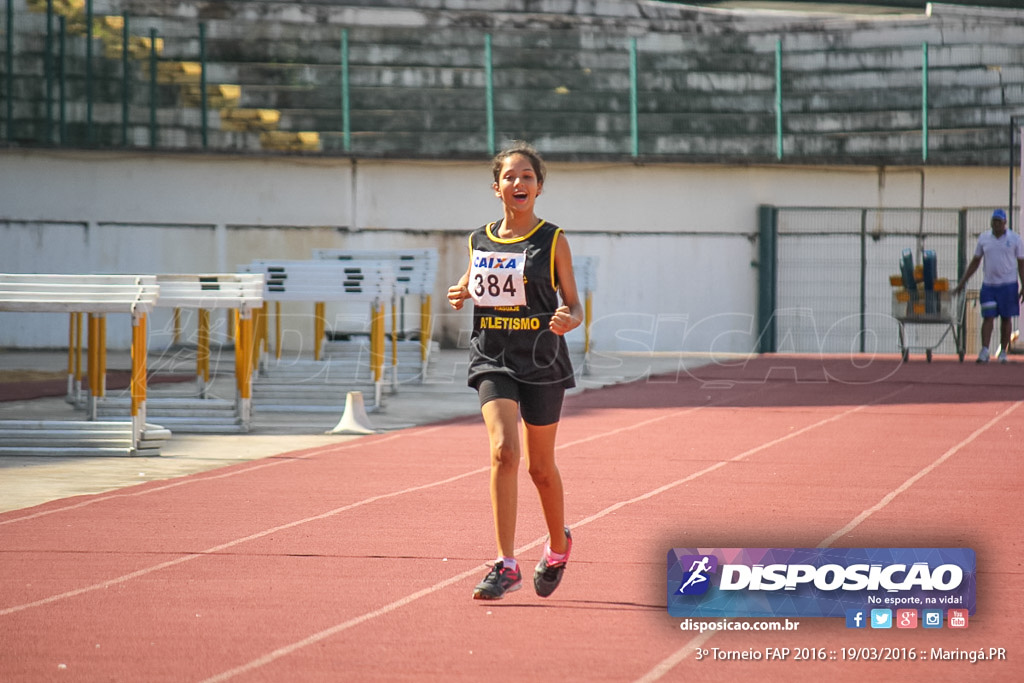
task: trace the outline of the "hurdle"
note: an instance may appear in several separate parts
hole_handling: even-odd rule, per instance
[[[148,314],[155,305],[159,291],[155,276],[138,275],[0,274],[0,311],[88,314],[88,370],[89,390],[88,421],[8,420],[0,422],[0,455],[158,455],[163,443],[172,435],[168,429],[146,423],[146,355]],[[130,421],[97,421],[95,402],[105,394],[106,352],[106,316],[112,313],[125,313],[131,316],[132,333],[131,348]],[[72,330],[75,326],[79,318],[72,318]]]
[[[325,387],[342,388],[356,380],[357,371],[353,370],[350,376],[341,368],[324,359],[323,350],[325,335],[325,302],[358,302],[370,304],[370,339],[369,364],[376,405],[381,404],[384,351],[385,305],[394,295],[394,272],[390,263],[383,261],[274,260],[257,260],[240,268],[245,272],[263,274],[265,311],[270,302],[275,306],[275,350],[273,362],[269,358],[268,312],[258,333],[257,348],[261,356],[255,387],[260,389],[260,405],[269,409],[302,410],[337,410],[343,398],[328,393],[317,397],[312,390],[317,389],[322,395]],[[282,342],[280,306],[282,302],[313,303],[313,337],[312,360],[294,360],[282,363]],[[317,398],[329,400],[329,405],[317,405]]]
[[[313,259],[347,262],[361,261],[365,262],[382,261],[391,263],[394,270],[395,284],[394,295],[391,301],[392,324],[391,329],[392,370],[391,374],[392,388],[397,390],[398,378],[398,364],[399,330],[405,336],[404,325],[405,321],[404,300],[405,296],[418,296],[420,308],[420,326],[419,343],[421,378],[425,375],[431,348],[432,326],[432,296],[436,280],[438,265],[438,252],[434,248],[370,250],[322,249],[313,249]]]
[[[149,412],[175,431],[193,433],[228,433],[249,432],[252,419],[251,390],[255,361],[253,331],[263,304],[263,277],[259,274],[214,273],[210,274],[156,274],[156,280],[160,290],[155,308],[172,308],[178,320],[181,310],[195,311],[197,315],[196,346],[196,396],[151,396],[148,403]],[[210,313],[215,310],[228,310],[234,313],[235,347],[235,400],[210,398]],[[98,413],[103,416],[115,416],[127,407],[122,399],[106,397],[98,404]]]

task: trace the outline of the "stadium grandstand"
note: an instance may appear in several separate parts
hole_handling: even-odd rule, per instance
[[[999,2],[938,4],[899,0],[855,3],[747,2],[688,4],[650,0],[580,3],[539,0],[459,2],[390,0],[301,2],[165,0],[9,0],[7,8],[0,137],[7,145],[356,155],[374,157],[458,158],[493,151],[497,139],[528,138],[554,158],[690,161],[786,161],[869,164],[917,163],[986,165],[1008,161],[1006,131],[1012,117],[1024,112],[1024,27],[1020,11],[998,9]]]

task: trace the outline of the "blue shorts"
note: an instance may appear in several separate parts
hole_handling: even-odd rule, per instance
[[[1018,286],[1015,282],[999,285],[991,285],[983,284],[979,294],[979,301],[983,318],[992,318],[996,317],[1009,318],[1018,316],[1020,312],[1018,293]]]

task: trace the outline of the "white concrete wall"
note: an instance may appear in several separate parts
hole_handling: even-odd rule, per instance
[[[309,258],[313,247],[376,248],[435,246],[442,256],[434,301],[438,322],[434,337],[450,344],[466,341],[470,315],[447,312],[443,292],[465,267],[465,238],[470,230],[501,215],[487,162],[447,162],[245,157],[132,153],[4,150],[0,152],[0,272],[230,272],[256,258]],[[1005,168],[929,168],[923,174],[916,168],[657,165],[553,163],[537,213],[567,230],[574,253],[600,258],[593,336],[595,350],[665,350],[743,352],[754,348],[757,298],[757,205],[961,208],[965,206],[1004,206],[1008,197]],[[0,347],[63,347],[67,341],[67,320],[55,316],[1,313]],[[306,339],[313,326],[301,330],[312,311],[290,307],[297,328],[291,339]],[[127,346],[129,330],[112,322],[107,337],[112,348]],[[154,343],[164,343],[169,322],[160,313],[153,319]],[[360,312],[334,311],[340,327],[357,325]],[[579,344],[583,334],[577,330],[569,340]]]

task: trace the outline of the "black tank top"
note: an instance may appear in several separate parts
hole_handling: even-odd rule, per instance
[[[559,305],[558,284],[555,269],[555,247],[561,228],[542,221],[526,236],[504,239],[497,236],[501,221],[477,229],[470,237],[469,244],[472,258],[474,252],[497,252],[515,257],[525,255],[525,266],[523,270],[526,304],[514,306],[474,306],[474,327],[470,344],[469,384],[474,387],[481,376],[490,373],[505,373],[522,382],[534,384],[554,384],[568,389],[575,386],[574,373],[564,337],[549,331],[549,320]],[[470,280],[469,288],[487,285]],[[506,282],[498,282],[499,289]]]

